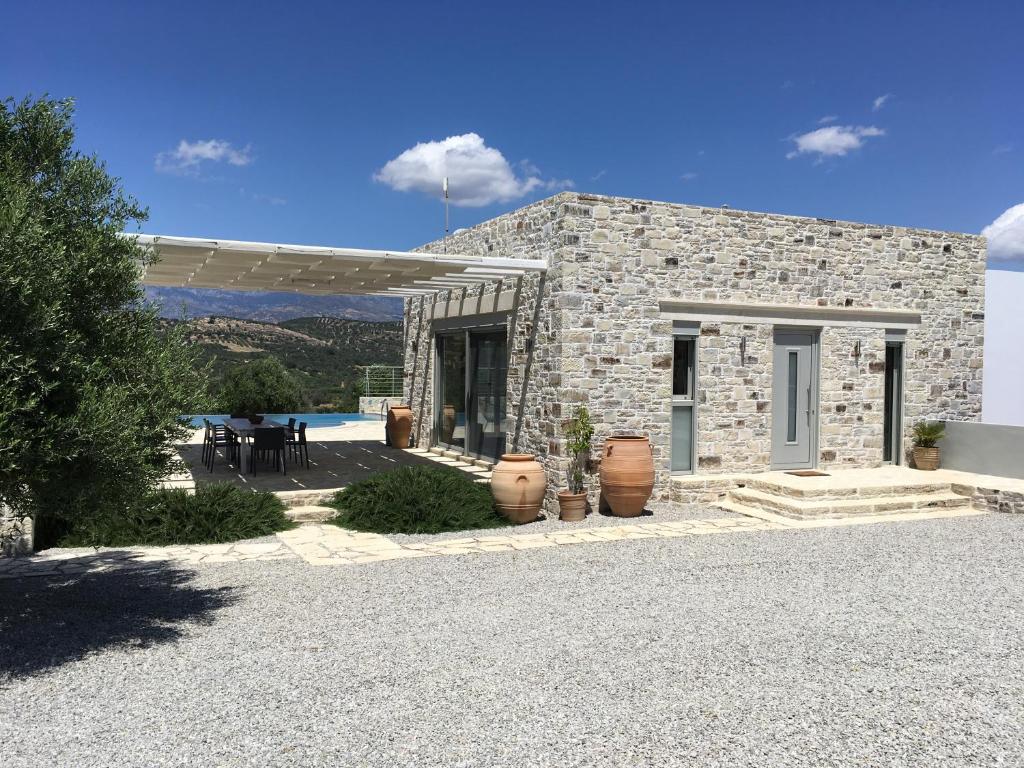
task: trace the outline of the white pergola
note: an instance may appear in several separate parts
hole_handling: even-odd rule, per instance
[[[546,271],[548,262],[541,260],[357,249],[140,234],[125,234],[143,246],[152,248],[159,260],[145,267],[143,284],[154,286],[247,290],[279,291],[318,295],[347,294],[403,297],[432,294],[438,291],[472,287],[479,284]]]

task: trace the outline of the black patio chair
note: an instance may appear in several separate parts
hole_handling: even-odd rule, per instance
[[[273,454],[274,470],[283,469],[283,473],[287,475],[287,460],[286,453],[287,437],[285,427],[268,427],[254,430],[252,439],[250,443],[250,453],[249,460],[251,473],[255,474],[256,468],[255,460],[257,455],[265,456],[269,453]]]
[[[202,460],[204,465],[206,465],[208,461],[208,453],[212,439],[212,426],[209,420],[203,417],[204,433],[202,451]]]
[[[219,425],[210,423],[210,438],[207,451],[206,462],[209,472],[213,472],[218,447],[223,447],[225,460],[230,463],[238,458],[240,444],[237,436],[224,425]]]
[[[287,444],[292,455],[297,457],[300,464],[304,462],[305,467],[309,468],[308,445],[306,435],[307,422],[300,422],[297,431],[289,437]]]

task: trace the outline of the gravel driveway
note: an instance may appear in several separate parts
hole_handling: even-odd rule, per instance
[[[43,578],[0,582],[0,727],[4,766],[236,766],[885,765],[1021,765],[1024,750],[1024,517],[990,515],[960,519],[619,542],[498,554],[388,562],[358,567],[313,567],[301,562],[245,563],[95,574],[73,583]]]

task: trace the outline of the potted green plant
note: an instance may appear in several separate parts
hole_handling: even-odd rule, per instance
[[[558,492],[560,519],[567,521],[581,521],[585,519],[587,496],[585,482],[590,460],[594,430],[588,409],[581,404],[575,408],[572,418],[567,422],[565,431],[567,452],[570,459],[570,464],[566,471],[568,490]]]
[[[942,423],[937,421],[919,421],[912,426],[913,444],[913,457],[915,468],[922,470],[938,470],[940,459],[940,450],[935,444],[944,436],[944,427]]]

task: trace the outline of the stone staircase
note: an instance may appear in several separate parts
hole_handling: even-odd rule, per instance
[[[714,499],[706,495],[702,500],[724,509],[755,517],[779,516],[795,520],[809,520],[947,510],[972,510],[972,498],[952,483],[931,477],[926,473],[902,473],[894,475],[881,468],[873,474],[869,471],[840,471],[817,477],[800,477],[780,472],[728,476],[719,478]]]

